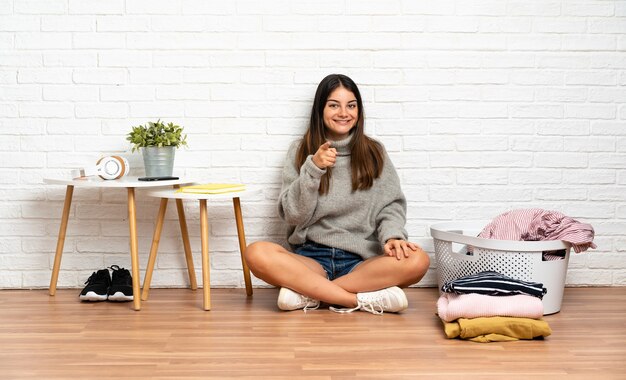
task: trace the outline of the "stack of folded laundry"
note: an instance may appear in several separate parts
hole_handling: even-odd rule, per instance
[[[438,314],[442,321],[447,338],[457,338],[479,342],[510,341],[522,339],[541,339],[551,334],[551,330],[547,322],[541,319],[543,312],[542,298],[546,291],[543,284],[518,280],[493,271],[487,271],[468,276],[444,283],[441,289],[444,293],[437,302]]]

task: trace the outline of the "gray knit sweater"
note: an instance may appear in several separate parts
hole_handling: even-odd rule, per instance
[[[386,152],[384,152],[384,166],[380,177],[376,179],[370,189],[352,192],[349,142],[352,136],[343,140],[332,142],[331,147],[337,148],[337,158],[334,166],[328,194],[320,196],[318,192],[321,177],[327,171],[317,167],[309,156],[298,172],[295,162],[295,157],[300,141],[296,141],[290,146],[283,171],[283,182],[278,204],[280,217],[290,225],[288,233],[288,242],[293,245],[303,244],[306,240],[356,253],[365,259],[381,254],[385,243],[389,238],[407,239],[407,233],[405,229],[406,217],[406,200],[401,190],[399,179],[394,167]]]

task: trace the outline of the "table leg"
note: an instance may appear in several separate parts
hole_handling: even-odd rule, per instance
[[[141,296],[141,300],[143,301],[147,300],[153,271],[156,258],[166,211],[167,207],[168,199],[166,198],[161,198],[157,221],[155,227],[149,258],[145,274],[143,286],[143,290]]]
[[[245,260],[244,253],[247,246],[246,243],[245,234],[242,215],[240,203],[240,199],[236,196],[233,200],[234,210],[237,228],[241,259],[244,278],[246,290],[246,294],[250,297],[253,293],[249,268]]]
[[[69,184],[66,189],[66,192],[62,214],[61,223],[59,230],[57,243],[55,256],[51,278],[49,289],[50,296],[54,296],[56,292],[58,277],[64,244],[65,240],[70,208],[72,199],[74,186]]]
[[[200,216],[201,238],[202,264],[203,292],[203,304],[204,310],[210,310],[211,306],[210,297],[210,277],[209,244],[209,230],[208,226],[207,203],[206,199],[200,199]]]
[[[136,217],[135,188],[129,186],[128,191],[128,214],[130,234],[131,265],[132,276],[133,296],[134,309],[138,311],[141,309],[140,290],[138,248],[137,236]]]
[[[188,231],[184,210],[183,202],[182,199],[176,199],[176,203],[178,214],[179,221],[184,248],[185,256],[187,264],[191,290],[197,290],[197,283],[191,248]]]

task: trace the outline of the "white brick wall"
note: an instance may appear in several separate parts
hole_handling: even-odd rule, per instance
[[[434,253],[427,226],[443,220],[487,219],[516,207],[554,208],[595,226],[598,249],[572,258],[567,280],[570,285],[626,285],[626,88],[626,6],[623,1],[430,1],[248,1],[167,0],[163,1],[0,0],[0,165],[0,288],[48,287],[64,193],[63,187],[43,185],[43,177],[69,173],[70,169],[93,163],[101,154],[126,154],[137,175],[142,174],[140,155],[131,153],[124,136],[131,126],[158,118],[181,123],[189,134],[189,148],[177,151],[176,173],[213,181],[239,181],[264,188],[261,199],[243,204],[248,241],[267,239],[283,243],[284,225],[277,219],[274,205],[280,183],[280,167],[289,142],[303,133],[316,83],[329,72],[350,74],[360,86],[365,100],[368,132],[385,143],[400,174],[409,203],[408,228],[412,239]],[[125,191],[75,189],[59,282],[60,287],[80,287],[91,272],[114,263],[129,267]],[[242,286],[235,228],[229,204],[211,205],[212,286]],[[153,284],[157,286],[186,286],[184,262],[174,207],[169,209]],[[137,192],[140,260],[144,270],[158,204]],[[199,267],[198,207],[186,204],[193,250]],[[434,267],[422,285],[435,285]]]

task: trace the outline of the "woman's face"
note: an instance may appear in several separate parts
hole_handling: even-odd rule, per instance
[[[326,130],[327,137],[332,140],[340,140],[346,138],[349,134],[352,128],[355,126],[358,119],[358,107],[355,95],[350,91],[341,86],[330,93],[327,100],[324,108],[323,119]]]

